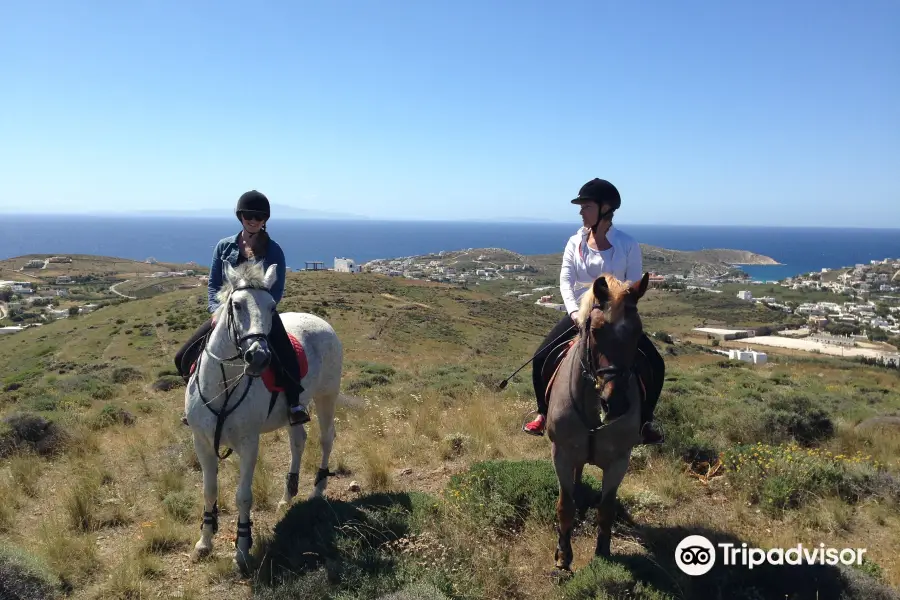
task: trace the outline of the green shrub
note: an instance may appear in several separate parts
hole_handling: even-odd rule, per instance
[[[363,363],[359,375],[348,384],[347,389],[350,393],[358,393],[376,387],[390,384],[396,374],[396,370],[392,366],[376,363]]]
[[[55,455],[62,451],[69,438],[65,432],[53,421],[34,413],[23,412],[11,415],[0,421],[0,458],[4,457],[19,451],[33,452],[44,456]]]
[[[139,369],[129,366],[122,366],[114,369],[112,373],[112,382],[118,384],[126,383],[130,381],[142,379],[142,375]]]
[[[34,556],[12,545],[8,541],[0,546],[0,597],[4,600],[47,600],[60,595],[63,589],[60,579],[44,563]]]
[[[555,523],[559,486],[553,466],[548,461],[526,460],[522,461],[490,461],[473,464],[467,472],[453,476],[447,487],[447,495],[450,500],[465,511],[473,520],[502,532],[519,530],[528,519],[545,525]],[[600,493],[600,482],[587,474],[582,481],[591,493]]]
[[[789,395],[778,396],[772,401],[764,416],[765,429],[769,434],[768,439],[773,442],[783,442],[792,439],[803,445],[808,446],[820,441],[833,437],[835,429],[829,414],[807,396],[793,394]]]
[[[676,597],[659,590],[651,584],[636,576],[635,572],[624,564],[597,557],[583,568],[579,569],[573,578],[565,583],[562,597],[567,600],[615,600],[619,599],[640,600],[672,600]],[[617,557],[617,561],[621,561],[622,557]]]
[[[806,503],[825,496],[837,497],[848,502],[855,503],[866,497],[886,497],[891,500],[900,499],[900,483],[890,474],[882,470],[882,466],[860,453],[854,456],[834,455],[827,451],[803,448],[795,444],[776,446],[758,444],[736,446],[723,453],[723,462],[731,474],[730,478],[734,485],[747,491],[752,501],[758,503],[763,510],[774,516],[780,516],[784,511],[797,508]]]
[[[91,426],[96,429],[101,429],[119,424],[129,425],[133,425],[135,421],[135,417],[127,411],[111,404],[106,404],[94,418]]]

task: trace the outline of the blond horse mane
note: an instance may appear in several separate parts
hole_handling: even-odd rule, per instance
[[[630,287],[628,283],[621,281],[614,276],[609,274],[604,274],[600,276],[605,278],[609,291],[609,307],[605,313],[605,321],[610,322],[616,321],[623,315],[620,301],[628,295]],[[578,314],[579,322],[583,328],[596,301],[592,284],[583,295],[580,301]]]

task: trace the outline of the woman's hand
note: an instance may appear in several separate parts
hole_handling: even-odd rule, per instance
[[[573,311],[570,315],[570,317],[575,325],[580,327],[580,323],[578,313],[577,311]]]

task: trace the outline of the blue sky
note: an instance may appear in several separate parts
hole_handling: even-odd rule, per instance
[[[382,218],[460,219],[467,218],[578,220],[577,209],[567,202],[584,182],[595,176],[612,180],[623,194],[622,223],[857,226],[900,227],[900,5],[896,0],[707,2],[666,0],[627,2],[447,1],[208,2],[204,1],[6,2],[0,8],[0,210],[58,211],[209,207],[227,214],[242,191],[259,188],[275,203]]]

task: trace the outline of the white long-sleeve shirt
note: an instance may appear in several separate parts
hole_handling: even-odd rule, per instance
[[[611,245],[611,249],[599,251],[590,248],[587,243],[589,231],[587,227],[583,227],[567,241],[563,257],[560,278],[560,291],[567,311],[570,315],[578,310],[579,300],[584,293],[601,274],[610,274],[622,281],[637,282],[643,275],[641,247],[635,239],[614,227],[610,228],[606,236]]]

